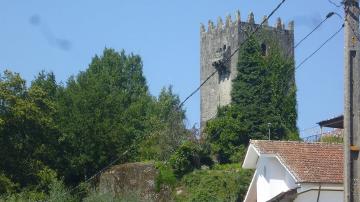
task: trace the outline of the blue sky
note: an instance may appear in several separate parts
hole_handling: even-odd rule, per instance
[[[65,82],[69,76],[77,74],[80,70],[85,70],[95,54],[101,54],[105,47],[113,48],[117,50],[124,50],[128,53],[139,54],[143,59],[145,75],[152,94],[157,95],[163,86],[173,85],[174,91],[179,94],[182,100],[199,85],[200,61],[200,41],[199,37],[200,23],[207,24],[208,20],[216,21],[218,16],[224,17],[230,13],[234,20],[236,11],[240,10],[242,20],[246,20],[249,13],[253,10],[257,23],[278,4],[280,0],[153,0],[115,0],[111,1],[73,0],[52,1],[44,0],[1,0],[0,5],[0,71],[7,69],[20,73],[27,81],[31,81],[40,70],[52,71],[57,75],[57,80]],[[315,126],[316,122],[342,114],[343,110],[343,32],[341,32],[317,54],[313,57],[296,72],[296,79],[298,90],[298,126],[300,130]],[[281,17],[286,24],[291,20],[295,20],[295,41],[299,41],[304,36],[331,11],[336,11],[342,15],[342,10],[332,5],[326,0],[287,0],[279,10],[269,21],[271,25],[275,24],[276,18]],[[340,19],[334,16],[306,41],[296,49],[296,63],[300,62],[340,27],[342,23]],[[187,111],[188,127],[199,122],[199,94],[195,94],[185,105]],[[310,135],[309,131],[303,131],[302,136]]]

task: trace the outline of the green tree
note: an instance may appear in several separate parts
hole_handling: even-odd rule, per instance
[[[119,163],[135,159],[140,141],[146,134],[146,122],[148,111],[148,107],[151,100],[146,82],[142,72],[142,63],[140,57],[135,55],[126,55],[124,51],[118,53],[111,49],[105,49],[102,56],[95,56],[90,64],[88,69],[69,79],[63,93],[59,98],[60,112],[60,126],[62,134],[60,140],[66,152],[65,155],[66,161],[65,166],[68,170],[64,173],[69,181],[76,182],[92,175],[115,159],[120,158]]]
[[[182,190],[182,192],[176,195],[175,201],[182,201],[187,202],[191,201],[202,202],[206,202],[210,201],[215,202],[221,202],[225,201],[229,202],[234,201],[243,201],[245,197],[246,193],[252,177],[253,172],[250,170],[244,170],[241,168],[239,163],[234,164],[216,165],[212,169],[206,170],[197,170],[185,175],[178,183],[177,190]]]
[[[168,160],[171,155],[181,144],[185,140],[190,136],[189,132],[186,128],[184,121],[185,121],[185,112],[180,106],[180,100],[178,96],[173,93],[171,85],[170,87],[162,89],[157,99],[152,102],[151,112],[149,114],[148,124],[150,129],[149,134],[145,140],[141,143],[140,150],[141,151],[140,158],[144,160]]]
[[[271,48],[266,55],[261,54],[259,41],[254,38],[250,38],[244,45],[239,53],[239,60],[237,68],[238,72],[236,77],[233,81],[231,96],[232,96],[232,104],[219,109],[217,118],[208,122],[205,130],[208,140],[212,146],[213,153],[216,154],[220,162],[237,161],[241,160],[244,153],[244,149],[250,139],[267,139],[269,126],[271,130],[271,139],[275,140],[286,139],[298,139],[296,124],[297,115],[296,104],[296,90],[294,78],[294,65],[292,61],[284,56],[284,53],[280,52],[275,43],[271,43]]]
[[[118,163],[140,160],[169,160],[171,155],[175,153],[183,142],[189,138],[190,133],[185,126],[185,111],[180,106],[180,98],[174,94],[171,87],[164,88],[157,98],[150,95],[142,69],[141,57],[132,54],[126,55],[124,51],[119,53],[111,49],[105,49],[102,55],[93,58],[88,68],[77,75],[69,78],[66,85],[58,84],[54,74],[42,71],[35,78],[28,87],[19,74],[6,71],[0,77],[0,193],[19,191],[27,198],[42,200],[54,191],[50,186],[54,182],[48,179],[55,179],[61,182],[63,177],[66,185],[75,185],[96,173],[116,159]],[[64,188],[62,183],[58,184],[60,189]],[[16,194],[9,197],[22,197]]]
[[[56,107],[52,99],[48,97],[48,93],[41,86],[33,84],[28,90],[25,80],[22,79],[19,74],[13,73],[9,71],[5,71],[1,77],[0,82],[0,169],[6,177],[21,187],[35,185],[39,182],[38,173],[49,164],[53,165],[54,154],[57,138],[56,125],[53,116],[56,112]]]
[[[200,168],[201,164],[200,161],[200,157],[198,154],[200,150],[200,146],[197,144],[193,142],[189,141],[183,143],[179,148],[170,158],[169,162],[173,169],[176,176],[176,177],[180,178],[185,174],[190,172],[197,168]]]

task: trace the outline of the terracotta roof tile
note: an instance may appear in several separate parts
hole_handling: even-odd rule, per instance
[[[250,143],[262,154],[276,154],[282,162],[295,177],[298,182],[331,183],[343,183],[343,144],[317,143],[310,143],[291,141],[277,141],[255,140],[251,140]]]

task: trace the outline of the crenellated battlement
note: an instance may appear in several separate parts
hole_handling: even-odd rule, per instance
[[[200,52],[201,56],[200,60],[201,70],[200,79],[201,83],[205,82],[201,89],[201,131],[206,122],[216,116],[218,107],[231,103],[231,97],[232,81],[236,78],[239,55],[235,53],[243,42],[248,38],[249,34],[258,28],[259,44],[261,48],[261,53],[265,56],[270,48],[276,43],[280,50],[289,58],[293,60],[294,52],[294,21],[289,22],[287,28],[280,18],[276,19],[274,25],[270,27],[267,16],[262,17],[260,22],[256,22],[254,14],[251,12],[242,22],[240,11],[236,11],[235,16],[228,15],[224,18],[219,17],[216,23],[210,20],[207,25],[201,24],[200,29]],[[213,74],[214,70],[217,70],[215,76],[208,78],[208,76]],[[225,63],[220,63],[225,58],[231,58]],[[264,22],[261,26],[259,25]],[[230,57],[233,53],[234,55]]]
[[[290,21],[286,28],[284,23],[282,22],[281,18],[277,18],[277,20],[274,26],[273,27],[269,26],[269,25],[266,14],[263,18],[258,24],[256,24],[255,19],[253,12],[249,14],[246,22],[241,21],[241,18],[240,11],[235,12],[235,18],[233,22],[231,15],[227,15],[225,20],[224,20],[220,17],[219,16],[216,25],[215,25],[213,21],[209,20],[206,28],[205,25],[201,23],[200,28],[200,32],[203,34],[208,33],[212,33],[225,30],[230,29],[233,27],[242,26],[258,26],[265,20],[264,24],[263,22],[263,27],[269,29],[286,30],[290,31],[294,31],[294,21]]]

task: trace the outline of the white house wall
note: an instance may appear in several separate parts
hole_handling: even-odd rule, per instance
[[[342,185],[338,184],[322,184],[321,187],[320,191],[319,202],[343,202],[344,200],[344,194]],[[299,202],[316,201],[319,193],[319,184],[302,184],[300,189],[299,187],[298,192],[297,198],[293,201],[295,202]]]
[[[289,173],[281,164],[276,157],[267,157],[261,156],[258,163],[257,167],[258,175],[256,186],[257,186],[257,202],[264,202],[269,200],[281,193],[297,187],[295,181]]]

